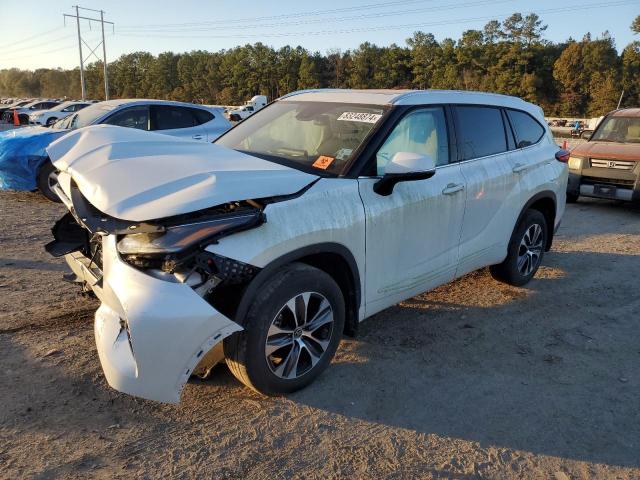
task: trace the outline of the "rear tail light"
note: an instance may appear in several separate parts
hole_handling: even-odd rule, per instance
[[[556,152],[555,157],[559,162],[566,163],[569,161],[570,153],[568,150],[564,149],[560,149],[560,150]]]

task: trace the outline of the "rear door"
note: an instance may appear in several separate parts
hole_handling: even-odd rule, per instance
[[[160,133],[177,137],[196,140],[206,141],[207,137],[203,128],[199,125],[199,121],[190,108],[172,105],[151,105],[151,129]]]
[[[466,183],[466,209],[462,229],[459,254],[459,264],[456,276],[460,276],[481,267],[500,262],[504,259],[513,227],[514,210],[520,209],[520,189],[517,176],[513,171],[514,165],[509,152],[509,139],[503,114],[500,107],[476,105],[457,105],[453,107],[461,172]]]
[[[205,109],[192,107],[190,110],[195,117],[197,123],[201,128],[205,137],[205,141],[212,142],[229,128],[224,125],[226,122],[220,112],[219,117],[210,111]],[[224,119],[224,122],[220,121]]]
[[[544,127],[528,113],[513,109],[505,109],[515,140],[515,149],[512,154],[514,161],[514,169],[523,185],[524,192],[537,188],[542,177],[549,182],[557,177],[558,167],[555,157],[557,146],[541,142],[546,132]]]

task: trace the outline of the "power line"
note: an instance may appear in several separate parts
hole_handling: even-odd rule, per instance
[[[10,53],[14,53],[20,51],[29,50],[37,48],[41,46],[48,45],[62,41],[70,38],[74,35],[66,34],[66,35],[50,40],[44,41],[33,45],[22,47],[15,49],[11,49]]]
[[[386,12],[380,12],[344,17],[335,17],[311,19],[292,22],[285,22],[269,24],[243,25],[245,29],[287,27],[332,22],[341,22],[395,16],[428,12],[436,12],[488,5],[494,5],[500,3],[507,3],[517,1],[515,0],[481,0],[479,1],[462,3],[437,7],[431,7],[400,11]],[[184,27],[178,28],[176,27],[163,30],[162,32],[175,33],[186,31],[192,32],[197,31],[222,30],[234,29],[238,27],[232,26],[212,27]],[[119,32],[124,30],[125,33],[130,33],[129,29],[119,29]],[[159,33],[150,31],[149,33]]]
[[[246,34],[192,35],[166,35],[161,32],[156,33],[148,32],[138,34],[132,33],[115,33],[120,36],[133,37],[162,38],[168,39],[170,38],[183,39],[189,38],[194,39],[218,39],[241,38],[260,38],[269,37],[276,38],[302,36],[329,35],[344,34],[373,31],[381,31],[395,29],[402,29],[419,28],[470,23],[483,20],[491,20],[497,17],[509,15],[511,13],[502,13],[489,16],[484,16],[461,19],[394,25],[389,25],[354,28],[335,30],[323,30],[317,31],[264,33]],[[600,3],[584,4],[580,4],[580,10],[603,8],[607,8],[632,4],[636,4],[637,0],[623,0],[611,2],[604,4]],[[533,13],[540,14],[559,13],[575,11],[575,5],[562,7],[525,12],[525,14]]]
[[[405,4],[412,4],[438,1],[436,0],[399,0],[395,1],[361,5],[349,7],[345,7],[333,9],[302,12],[296,12],[269,16],[255,17],[249,17],[233,19],[219,20],[200,22],[165,24],[129,25],[123,25],[122,28],[133,29],[138,29],[150,27],[156,27],[160,28],[178,26],[187,26],[210,25],[220,24],[243,23],[249,21],[273,20],[297,18],[302,17],[323,15],[376,8],[385,8]]]
[[[27,42],[33,39],[37,38],[41,38],[46,35],[60,30],[64,27],[56,27],[58,28],[51,29],[35,35],[28,37],[24,39],[17,40],[8,44],[0,45],[0,49],[4,49],[6,48],[20,43]]]
[[[68,45],[67,46],[53,49],[32,54],[16,56],[17,57],[4,58],[1,60],[5,61],[9,61],[18,59],[29,58],[45,55],[52,53],[58,52],[59,51],[68,50],[76,47],[76,44]]]

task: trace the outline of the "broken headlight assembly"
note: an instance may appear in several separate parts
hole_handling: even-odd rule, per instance
[[[261,270],[255,266],[208,252],[204,249],[223,237],[259,226],[267,220],[262,205],[252,200],[232,202],[183,215],[154,220],[135,222],[114,218],[99,211],[85,199],[76,186],[72,184],[71,194],[73,209],[56,223],[52,231],[55,239],[45,247],[53,256],[62,256],[79,250],[101,269],[101,236],[112,235],[117,238],[116,247],[120,258],[131,266],[161,280],[187,284],[201,296],[210,300],[209,295],[214,288],[219,289],[230,287],[223,297],[229,300],[240,290],[236,287],[247,283]]]
[[[117,244],[118,251],[122,256],[133,255],[149,255],[177,253],[196,246],[200,246],[204,243],[210,243],[223,236],[255,226],[261,222],[259,213],[253,213],[197,221],[180,225],[165,227],[165,231],[157,232],[134,233],[123,235]]]
[[[122,234],[118,235],[117,249],[122,259],[133,267],[144,271],[148,274],[163,280],[188,284],[201,296],[205,297],[216,287],[242,284],[250,280],[260,270],[254,266],[205,251],[206,246],[216,242],[221,237],[257,226],[264,222],[264,214],[258,210],[253,210],[236,214],[231,214],[175,225],[167,226],[161,231]]]

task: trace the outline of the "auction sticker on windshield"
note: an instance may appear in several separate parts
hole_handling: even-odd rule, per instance
[[[313,167],[323,169],[327,169],[335,159],[334,157],[320,155],[312,165]]]
[[[344,121],[360,122],[369,123],[376,123],[382,116],[381,114],[377,114],[360,112],[343,112],[338,118],[337,120]]]

